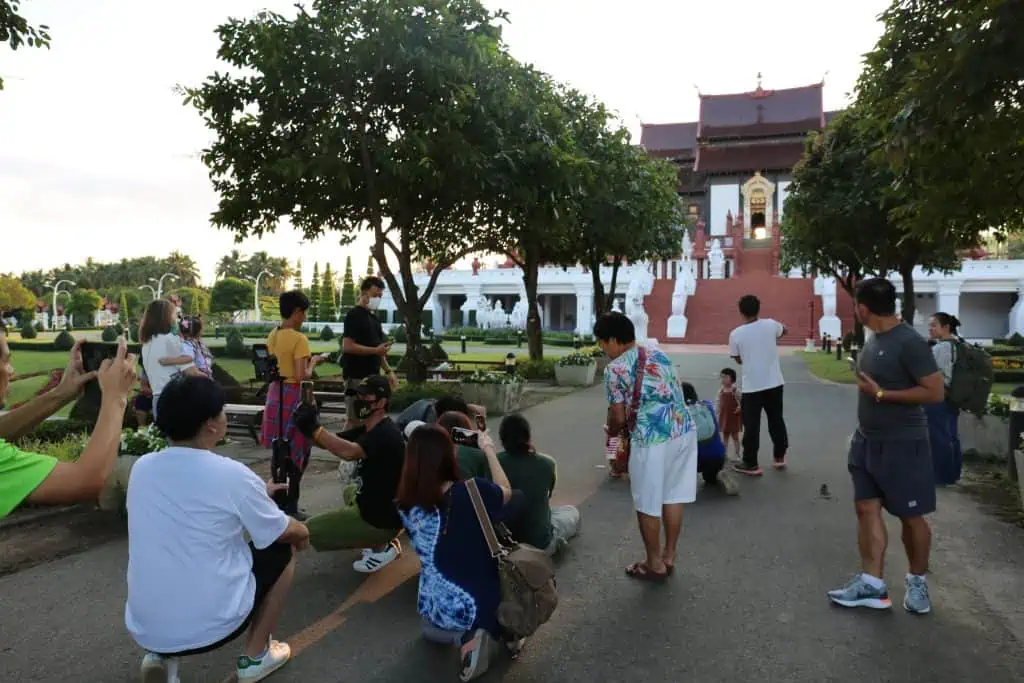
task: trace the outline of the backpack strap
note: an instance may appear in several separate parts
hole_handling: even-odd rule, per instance
[[[486,509],[476,482],[474,478],[470,478],[464,482],[475,511],[479,524],[485,538],[492,558],[498,559],[502,554],[502,549],[499,542],[494,528]]]

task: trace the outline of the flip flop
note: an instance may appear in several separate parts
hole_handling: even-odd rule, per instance
[[[671,576],[674,572],[674,564],[670,564],[666,563],[666,576]]]
[[[648,567],[645,562],[638,562],[626,568],[626,575],[637,580],[657,583],[665,580],[669,574],[667,571],[661,573],[655,572]]]

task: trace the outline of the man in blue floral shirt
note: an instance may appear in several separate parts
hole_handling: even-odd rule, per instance
[[[604,383],[609,404],[607,422],[609,434],[621,434],[630,426],[631,450],[629,469],[631,489],[641,534],[646,549],[646,560],[629,566],[626,571],[629,576],[640,580],[661,581],[673,572],[678,538],[682,529],[683,505],[695,501],[697,486],[697,442],[695,426],[686,408],[680,384],[670,359],[657,348],[638,346],[633,323],[621,313],[611,313],[601,317],[594,326],[594,336],[611,361],[605,371]],[[663,525],[665,538],[664,547],[660,544]],[[639,396],[634,391],[640,376]],[[626,420],[635,410],[635,420]]]

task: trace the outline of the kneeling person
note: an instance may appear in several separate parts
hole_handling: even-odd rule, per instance
[[[318,425],[315,408],[303,404],[295,413],[294,420],[297,428],[314,440],[316,445],[343,460],[357,462],[352,483],[344,489],[342,508],[317,515],[308,520],[311,546],[320,551],[363,548],[363,556],[352,564],[355,570],[365,573],[376,572],[397,558],[402,549],[396,538],[403,527],[394,501],[404,463],[405,443],[403,433],[386,414],[392,391],[388,379],[380,374],[366,378],[354,388],[353,414],[362,425],[337,437]]]
[[[210,451],[226,435],[225,392],[207,377],[180,376],[167,383],[159,398],[157,423],[172,445],[165,450],[145,455],[133,467],[127,493],[129,545],[128,596],[125,611],[126,626],[137,643],[149,652],[142,664],[143,680],[177,682],[177,658],[213,651],[249,632],[235,672],[240,683],[259,681],[290,660],[289,645],[271,639],[292,581],[295,564],[293,550],[308,546],[307,527],[281,512],[270,497],[279,486],[265,483],[245,465]],[[246,543],[243,532],[253,540]]]

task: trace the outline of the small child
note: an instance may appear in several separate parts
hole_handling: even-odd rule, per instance
[[[728,453],[730,439],[735,447],[735,457],[739,458],[741,454],[740,443],[740,434],[742,430],[742,418],[739,393],[736,384],[737,377],[735,371],[731,368],[725,368],[720,372],[721,387],[718,397],[717,418],[724,444]]]

